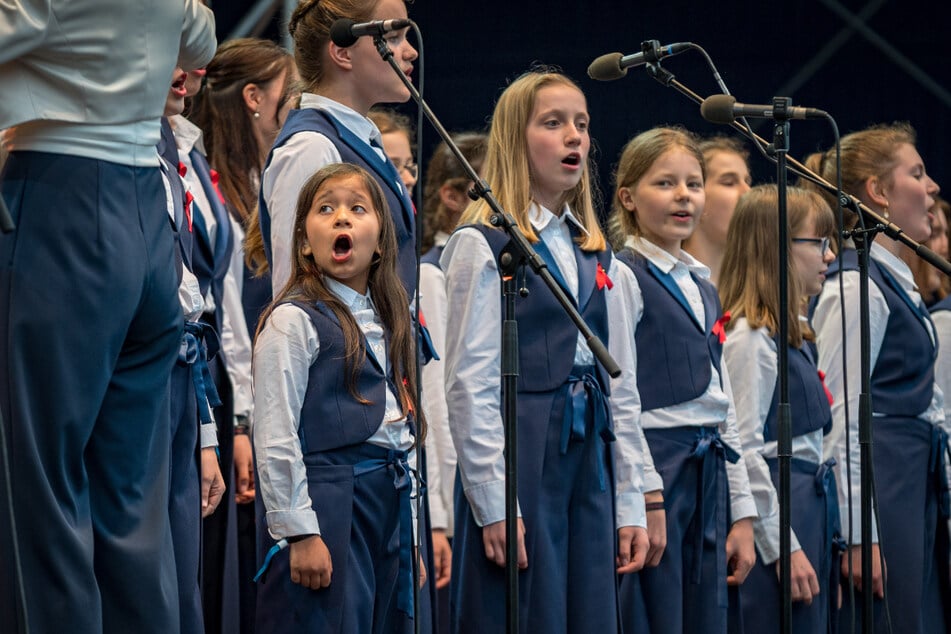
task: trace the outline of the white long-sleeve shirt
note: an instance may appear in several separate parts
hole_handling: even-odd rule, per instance
[[[758,551],[765,564],[771,564],[779,558],[779,508],[778,497],[765,459],[777,457],[777,442],[764,440],[764,427],[772,402],[778,378],[777,358],[778,354],[775,342],[765,328],[751,329],[745,317],[739,317],[729,333],[723,349],[723,361],[727,368],[732,382],[737,388],[734,393],[738,430],[743,449],[742,454],[747,467],[751,490],[758,516],[754,521],[754,535]],[[822,461],[823,430],[818,430],[792,438],[792,456],[817,464]],[[795,534],[791,528],[791,551],[802,549]]]
[[[306,473],[298,432],[302,407],[309,379],[310,368],[318,357],[320,346],[317,332],[309,315],[293,304],[281,304],[271,313],[255,344],[254,374],[255,422],[253,428],[253,439],[258,470],[257,486],[265,506],[269,532],[275,540],[298,535],[320,534],[318,513],[335,511],[321,508],[321,500],[311,500],[308,491]],[[330,278],[325,278],[326,286],[349,307],[366,339],[369,348],[383,368],[389,369],[383,328],[369,294],[362,295]],[[408,463],[415,469],[416,459],[410,427],[402,414],[398,398],[387,386],[384,416],[379,427],[365,442],[386,448],[409,451]]]
[[[500,366],[501,342],[497,329],[485,325],[501,323],[501,285],[497,265],[485,237],[473,227],[455,231],[440,258],[447,279],[446,292],[448,301],[446,347],[445,382],[451,433],[457,453],[460,477],[477,524],[484,526],[504,519],[504,437],[500,406],[501,381]],[[610,333],[608,350],[622,369],[622,375],[611,383],[611,402],[616,440],[613,446],[616,463],[616,526],[647,526],[643,495],[643,470],[653,467],[639,426],[640,402],[636,386],[636,351],[627,335],[631,328],[628,314],[630,277],[613,260],[607,271],[614,284],[613,291],[605,289]],[[567,207],[558,218],[548,210],[535,205],[530,216],[534,228],[551,252],[572,294],[577,298],[578,277],[568,221],[579,225]],[[575,365],[593,365],[593,355],[579,334],[575,352]]]
[[[840,508],[843,521],[843,535],[850,544],[861,544],[860,452],[858,441],[858,408],[861,385],[861,362],[859,306],[860,277],[858,271],[842,271],[840,275],[844,290],[841,296],[838,277],[830,279],[823,287],[812,319],[819,352],[818,366],[825,374],[826,383],[835,398],[832,406],[833,429],[824,442],[824,456],[836,458]],[[890,311],[882,292],[872,280],[869,287],[871,369],[875,367],[883,344]],[[886,269],[914,302],[921,302],[911,271],[906,264],[878,243],[873,241],[869,256]],[[944,398],[940,388],[936,383],[932,400],[926,411],[917,414],[918,418],[951,431],[951,426],[945,421]],[[844,298],[846,322],[845,338],[847,374],[843,376],[842,359],[843,343],[842,320],[842,303],[840,297]],[[846,475],[847,464],[851,475],[852,517],[848,512],[848,497],[850,492]],[[846,407],[849,415],[849,448],[845,445],[845,417]],[[877,544],[877,525],[873,514],[872,539]],[[844,381],[847,377],[849,391],[847,401],[844,392]],[[847,452],[851,452],[851,460],[847,462]]]
[[[199,0],[17,0],[0,4],[0,129],[7,128],[3,140],[6,150],[30,150],[87,157],[126,165],[156,166],[160,163],[155,149],[160,137],[160,121],[175,67],[199,68],[211,61],[216,49],[214,16]]]
[[[686,426],[704,426],[717,427],[723,442],[738,452],[742,453],[742,446],[736,424],[736,415],[729,373],[722,363],[719,372],[716,367],[711,367],[711,380],[705,392],[693,400],[668,407],[643,412],[641,416],[642,429],[667,429]],[[691,272],[706,280],[710,269],[682,250],[679,259],[650,242],[639,237],[629,237],[625,245],[638,252],[664,272],[669,273],[684,295],[700,324],[705,323],[705,311],[699,289],[691,276]],[[736,464],[727,462],[726,466],[731,502],[732,521],[756,516],[756,509],[750,487],[745,461],[742,456]],[[643,317],[644,303],[640,288],[635,279],[635,300],[632,316],[635,324]],[[646,486],[649,491],[660,487],[660,475],[656,473],[657,482],[647,481]]]
[[[422,406],[427,422],[427,438],[426,442],[428,486],[432,528],[437,529],[446,529],[449,536],[453,534],[452,502],[456,463],[456,455],[449,429],[448,407],[446,402],[444,374],[447,308],[445,276],[439,266],[423,263],[420,267],[419,297],[420,307],[437,353],[443,356],[438,360],[433,359],[422,368],[421,378],[422,388]],[[447,234],[440,232],[435,235],[435,247],[444,246],[448,238]]]

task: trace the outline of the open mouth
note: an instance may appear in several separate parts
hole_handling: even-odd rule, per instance
[[[687,211],[675,211],[672,215],[676,218],[683,220],[688,220],[693,216]]]
[[[567,166],[574,167],[580,166],[581,162],[581,155],[578,153],[571,153],[562,160],[562,164]]]
[[[349,235],[341,234],[335,240],[333,244],[333,259],[338,262],[344,261],[349,258],[352,251],[352,239]]]
[[[172,83],[171,88],[175,93],[184,96],[186,92],[185,84],[187,77],[187,73],[183,73],[177,77],[175,81]]]

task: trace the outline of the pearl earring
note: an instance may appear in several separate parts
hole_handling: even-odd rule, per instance
[[[253,118],[255,119],[259,119],[260,118],[260,114],[259,111],[255,111],[253,114]]]

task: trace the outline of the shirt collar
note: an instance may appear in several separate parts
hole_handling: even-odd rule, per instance
[[[679,264],[702,279],[710,279],[710,269],[681,248],[679,257],[673,255],[641,236],[628,236],[625,242],[625,246],[637,251],[663,272],[668,274]]]
[[[358,311],[369,309],[375,310],[369,291],[365,294],[361,294],[348,286],[328,276],[324,276],[324,281],[328,289],[335,295],[354,313]]]
[[[536,231],[540,232],[547,228],[552,221],[559,222],[564,224],[571,223],[580,230],[583,234],[588,235],[588,231],[573,213],[567,203],[563,207],[561,216],[557,216],[545,207],[533,201],[529,209],[529,218],[532,225]]]
[[[449,238],[449,234],[441,230],[436,232],[433,239],[434,241],[434,246],[439,247],[445,246]]]
[[[312,93],[304,92],[301,97],[300,108],[312,108],[322,110],[330,114],[358,137],[369,142],[376,141],[382,148],[382,137],[376,125],[369,119],[351,108],[329,98]]]
[[[169,118],[169,122],[173,129],[177,147],[180,153],[188,154],[192,148],[197,149],[203,156],[207,156],[203,143],[202,130],[182,115],[175,115]]]

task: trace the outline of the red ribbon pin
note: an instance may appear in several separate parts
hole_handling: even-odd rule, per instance
[[[227,204],[224,197],[220,190],[219,185],[220,176],[218,172],[213,169],[209,170],[210,175],[210,179],[212,183],[214,189],[223,206]]]
[[[826,374],[821,370],[817,370],[818,375],[824,391],[830,405],[831,406],[834,402],[834,396],[828,388],[825,381]]]
[[[724,344],[727,338],[726,333],[725,326],[731,319],[731,315],[729,311],[725,311],[721,317],[717,319],[712,329],[712,334],[716,335],[720,344]]]
[[[596,283],[598,290],[603,290],[606,285],[610,291],[613,287],[613,283],[607,274],[600,262],[597,264],[596,277]]]

